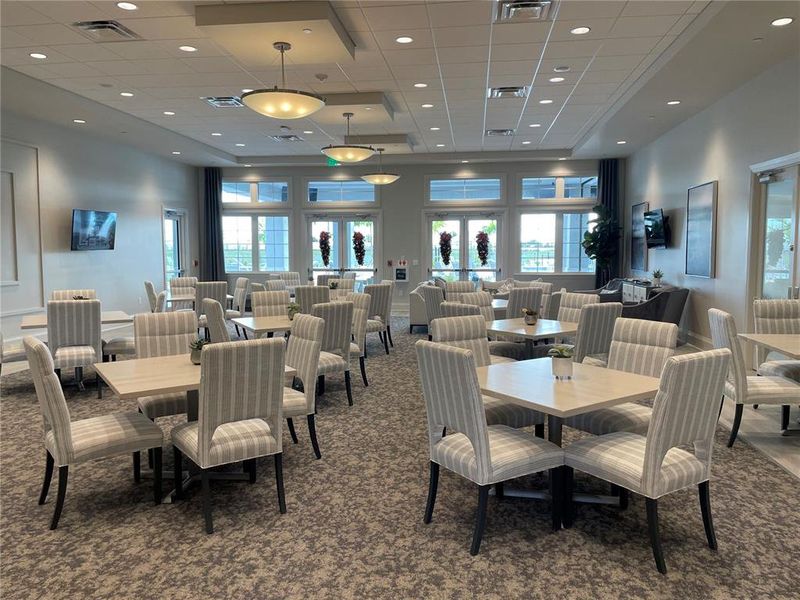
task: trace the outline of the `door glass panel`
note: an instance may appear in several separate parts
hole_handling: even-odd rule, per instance
[[[555,272],[555,233],[556,215],[552,213],[521,214],[520,240],[521,244],[521,272]]]
[[[164,244],[165,266],[165,280],[169,282],[172,278],[180,276],[181,272],[180,242],[179,227],[180,221],[175,218],[168,217],[164,219]]]
[[[356,271],[356,280],[365,284],[372,281],[374,274],[374,222],[370,220],[360,220],[358,221],[346,221],[346,237],[342,240],[346,247],[347,263],[345,267],[348,271]],[[353,236],[357,233],[363,235],[364,254],[363,261],[359,266],[355,251],[355,246]]]
[[[431,223],[431,258],[432,272],[434,276],[438,276],[450,281],[458,280],[460,276],[461,263],[460,246],[461,219],[450,219],[448,220],[433,220]],[[441,257],[440,246],[441,235],[444,231],[451,235],[450,243],[451,249],[449,265],[445,265]]]
[[[336,271],[340,268],[339,250],[339,222],[335,220],[329,220],[325,221],[311,221],[312,264],[313,275],[315,281],[318,274],[332,273]],[[319,244],[320,236],[323,232],[327,232],[330,236],[329,241],[330,247],[329,262],[328,266],[325,266]]]
[[[222,216],[223,249],[225,272],[253,272],[252,220],[250,216]]]
[[[258,247],[259,271],[289,271],[289,216],[259,216],[258,221]]]
[[[766,202],[766,211],[764,243],[764,258],[762,284],[762,298],[787,299],[788,289],[792,285],[793,253],[791,249],[794,241],[795,222],[793,192],[795,183],[793,179],[788,179],[767,183]]]
[[[491,281],[496,281],[497,259],[497,221],[493,219],[467,219],[467,226],[468,250],[467,265],[469,279],[476,281],[480,279]],[[485,232],[489,238],[488,251],[485,265],[482,264],[478,251],[477,235],[481,232]]]

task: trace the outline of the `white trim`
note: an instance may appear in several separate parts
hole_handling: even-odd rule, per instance
[[[7,311],[0,313],[0,319],[9,317],[22,315],[43,313],[45,309],[44,307],[36,307],[32,308],[27,308]]]
[[[366,211],[373,210],[381,207],[381,188],[383,186],[371,184],[362,180],[360,175],[337,175],[334,173],[329,175],[309,176],[300,177],[301,183],[300,192],[303,196],[299,206],[304,210],[338,211],[343,210],[359,210]],[[367,185],[372,185],[374,192],[374,201],[322,201],[310,202],[308,198],[308,192],[309,184],[314,181],[355,182],[361,182]]]
[[[750,165],[750,170],[754,173],[761,173],[761,172],[784,168],[796,165],[800,162],[800,151],[794,153],[762,162]]]

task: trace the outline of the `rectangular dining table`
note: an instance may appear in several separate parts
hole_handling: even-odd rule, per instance
[[[133,317],[123,311],[113,310],[115,311],[101,311],[101,325],[129,323],[133,322]],[[27,315],[22,318],[21,329],[43,329],[47,328],[47,312],[33,315]]]
[[[165,298],[165,303],[170,304],[180,302],[185,302],[194,304],[195,300],[195,294],[175,294],[168,292]]]
[[[746,333],[738,333],[739,337],[755,344],[780,353],[791,359],[800,359],[800,334],[768,334]]]
[[[494,311],[494,314],[497,319],[504,319],[507,317],[507,313],[508,299],[492,299],[492,307]]]
[[[533,343],[539,340],[569,336],[577,334],[578,324],[572,322],[543,319],[539,319],[535,325],[526,325],[523,318],[513,318],[487,322],[487,334],[492,335],[500,335],[514,337],[524,340],[526,346],[525,353],[527,357],[531,357],[533,353]]]
[[[248,337],[247,332],[249,331],[255,337],[261,337],[266,333],[270,338],[275,332],[284,331],[290,331],[292,326],[292,321],[286,316],[263,316],[261,317],[242,317],[230,319],[233,323],[243,328],[246,340]]]

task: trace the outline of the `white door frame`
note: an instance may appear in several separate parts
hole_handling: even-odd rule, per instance
[[[321,221],[325,220],[336,221],[340,222],[340,237],[344,222],[351,220],[373,220],[373,262],[374,266],[373,277],[376,282],[380,281],[382,276],[383,254],[382,210],[353,210],[340,210],[328,212],[322,212],[304,211],[304,227],[307,241],[311,239],[311,222],[316,221]],[[313,252],[310,243],[304,243],[302,253],[306,279],[313,276],[313,268],[312,264]],[[347,242],[341,240],[340,250],[347,248]],[[345,256],[340,256],[340,264],[344,263]]]
[[[187,214],[185,209],[176,209],[167,207],[162,205],[160,229],[161,229],[162,251],[162,268],[163,288],[167,289],[166,257],[164,227],[164,222],[170,216],[169,213],[177,214],[178,228],[178,247],[181,267],[179,275],[185,275],[187,268],[186,260],[187,254]]]

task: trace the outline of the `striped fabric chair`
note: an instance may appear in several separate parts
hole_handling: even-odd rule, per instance
[[[103,339],[102,343],[103,361],[111,360],[115,362],[118,355],[128,355],[132,356],[136,353],[134,337],[116,337],[107,341]]]
[[[46,460],[44,480],[38,503],[42,506],[46,501],[54,468],[58,466],[58,493],[50,528],[56,530],[64,504],[70,466],[97,459],[128,453],[133,455],[134,480],[140,482],[140,452],[152,450],[154,458],[154,500],[157,505],[161,503],[161,452],[163,440],[162,429],[137,412],[118,413],[72,421],[65,399],[54,370],[54,364],[47,346],[41,341],[32,337],[26,337],[23,342],[43,417]]]
[[[213,282],[198,282],[195,288],[195,310],[198,320],[198,327],[206,329],[206,335],[208,336],[208,327],[206,317],[202,312],[203,306],[203,300],[207,298],[214,299],[223,306],[227,306],[227,293],[228,285],[226,281],[215,281]]]
[[[475,292],[475,285],[470,281],[447,281],[445,284],[445,300],[456,302],[461,302],[461,295],[465,293],[471,293]]]
[[[658,571],[667,573],[658,530],[658,502],[661,497],[694,485],[698,485],[702,515],[709,547],[716,550],[716,541],[710,508],[709,484],[714,436],[718,415],[718,399],[722,392],[732,353],[724,348],[668,358],[662,372],[660,385],[654,402],[652,421],[645,435],[628,432],[618,432],[600,436],[583,438],[565,447],[564,454],[566,469],[565,485],[568,498],[564,524],[570,527],[572,520],[572,471],[576,469],[638,494],[645,496],[651,545]],[[682,448],[693,447],[693,453]]]
[[[341,278],[337,279],[332,277],[328,282],[330,297],[332,299],[345,297],[348,294],[354,292],[355,280],[348,278]],[[335,288],[331,288],[332,284],[336,286]]]
[[[198,282],[198,277],[186,276],[184,277],[179,277],[171,278],[170,283],[170,292],[175,295],[179,295],[194,296],[196,292],[195,288]],[[194,303],[189,301],[185,302],[172,302],[172,309],[176,311],[179,310],[194,310]]]
[[[478,292],[461,293],[459,302],[478,307],[481,314],[486,322],[494,321],[494,310],[492,306],[492,296],[487,292],[480,291]]]
[[[134,316],[134,335],[137,354],[137,358],[146,358],[187,354],[191,351],[190,344],[197,339],[197,320],[194,311],[178,311],[162,313],[138,314]],[[152,420],[161,417],[187,413],[187,400],[185,391],[137,398],[139,411]]]
[[[481,316],[480,306],[458,302],[444,301],[439,306],[440,318],[444,317],[444,318],[464,316],[479,315]]]
[[[433,342],[470,350],[477,368],[502,363],[515,362],[510,358],[490,355],[485,323],[480,315],[435,319],[431,327],[431,337]],[[536,434],[542,438],[544,434],[544,416],[539,412],[492,397],[483,396],[487,424],[492,425],[498,424],[516,428],[536,426]]]
[[[522,318],[522,311],[524,308],[540,311],[541,305],[542,289],[535,287],[527,286],[512,288],[509,293],[506,315],[506,319]],[[521,360],[525,358],[526,347],[525,343],[511,336],[501,336],[489,343],[489,348],[492,355]]]
[[[364,292],[369,295],[371,299],[370,306],[370,313],[367,323],[367,333],[378,333],[379,338],[384,345],[386,354],[389,354],[389,345],[391,342],[391,335],[390,333],[391,325],[390,321],[391,311],[392,287],[390,283],[383,282],[380,284],[365,285]]]
[[[560,305],[562,297],[565,292],[563,291],[558,291],[551,294],[547,306],[547,310],[543,312],[544,318],[552,320],[558,320]]]
[[[552,288],[553,284],[548,282],[538,281],[531,281],[526,283],[528,287],[542,290],[540,309],[540,315],[544,318],[550,318],[551,311],[550,309],[551,299],[553,292]],[[515,288],[517,287],[517,283],[515,280]]]
[[[279,279],[285,282],[287,291],[289,291],[290,295],[294,295],[295,289],[298,285],[299,287],[302,283],[301,278],[299,272],[279,272],[278,275]]]
[[[389,299],[386,316],[387,318],[387,332],[389,340],[389,345],[394,348],[391,333],[391,316],[395,287],[395,281],[391,280],[385,279],[380,281],[380,285],[389,285],[390,287]]]
[[[227,319],[238,318],[244,316],[246,309],[246,302],[250,284],[250,280],[245,277],[236,278],[233,295],[233,308],[225,310],[225,318]]]
[[[558,311],[557,320],[576,323],[580,320],[581,309],[588,304],[596,304],[600,302],[599,295],[591,294],[569,293],[562,293]]]
[[[712,341],[716,348],[729,348],[733,356],[731,370],[724,388],[724,397],[733,400],[736,406],[734,419],[727,447],[732,447],[737,436],[743,414],[744,404],[761,404],[782,405],[781,430],[788,429],[790,410],[790,404],[800,404],[800,384],[784,377],[768,376],[747,376],[744,356],[741,349],[733,316],[718,309],[708,309]]]
[[[616,322],[622,314],[622,304],[614,302],[587,304],[581,309],[578,324],[578,333],[576,337],[573,358],[574,362],[582,362],[586,356],[594,356],[607,357],[609,353]]]
[[[336,279],[340,276],[330,273],[326,274],[321,274],[317,275],[316,284],[318,286],[328,287],[330,279]]]
[[[300,313],[305,314],[311,314],[313,305],[317,304],[330,302],[330,289],[326,286],[301,286],[295,287],[295,300],[300,307]]]
[[[201,357],[201,373],[198,407],[198,420],[178,425],[171,432],[175,464],[176,498],[183,498],[182,465],[184,456],[200,469],[206,534],[213,534],[213,525],[210,492],[210,479],[218,477],[212,468],[242,461],[252,484],[256,478],[256,458],[274,456],[280,513],[286,513],[282,467],[282,408],[285,356],[285,341],[280,338],[213,344],[203,350]]]
[[[556,445],[520,430],[500,425],[488,425],[478,382],[473,353],[468,350],[420,340],[415,344],[424,399],[426,403],[430,457],[430,481],[424,523],[431,523],[437,490],[440,465],[478,485],[478,507],[470,553],[475,556],[479,550],[484,530],[489,488],[494,484],[501,484],[507,480],[551,469],[556,483],[560,480],[560,468],[563,464],[563,450]],[[559,509],[561,484],[554,485],[555,496],[552,502],[553,529],[562,527]],[[443,437],[445,427],[449,433]]]
[[[435,319],[443,316],[441,310],[441,305],[444,301],[444,293],[441,287],[435,286],[425,285],[419,287],[418,290],[423,299],[425,307],[428,328],[430,328],[431,322]]]
[[[267,291],[266,282],[263,284],[253,282],[252,284],[251,282],[251,293]],[[252,303],[252,299],[251,297],[251,301]]]
[[[225,322],[225,314],[224,310],[219,302],[209,298],[204,298],[202,310],[206,317],[207,325],[209,333],[210,343],[216,343],[227,342],[231,341],[230,335]]]
[[[757,299],[753,303],[755,329],[755,333],[772,334],[795,334],[800,336],[800,300],[780,299],[775,300]],[[790,360],[786,357],[776,352],[769,352],[761,346],[757,346],[758,360],[759,366],[758,371],[760,375],[771,376],[781,376],[800,382],[800,360]]]
[[[145,280],[144,283],[146,294],[150,308],[151,312],[157,312],[157,294],[153,282]]]
[[[289,387],[284,387],[283,404],[283,415],[286,420],[293,442],[298,443],[292,418],[306,416],[312,446],[317,459],[321,458],[315,427],[317,373],[324,329],[324,320],[308,315],[298,314],[293,318],[292,333],[288,341],[286,356],[286,364],[294,368],[297,373],[296,377],[302,386],[302,391]]]
[[[51,293],[51,300],[56,301],[74,300],[79,297],[82,299],[97,299],[96,291],[93,289],[68,289],[66,290],[53,290]]]
[[[314,304],[311,309],[311,315],[324,319],[324,330],[322,344],[317,373],[318,377],[318,394],[324,394],[325,388],[325,376],[329,374],[343,372],[349,406],[353,406],[350,372],[350,359],[353,313],[354,307],[352,302],[339,301]]]
[[[344,300],[353,303],[352,335],[354,340],[350,344],[350,356],[358,356],[361,375],[365,388],[369,385],[365,367],[365,360],[367,356],[366,347],[367,322],[370,311],[371,301],[370,295],[363,293],[357,293],[353,292],[345,295]]]
[[[52,354],[55,370],[60,379],[61,369],[74,367],[75,377],[79,389],[83,389],[83,368],[102,361],[101,317],[101,303],[98,299],[77,301],[69,300],[49,301],[47,305],[47,325],[48,345]],[[98,373],[96,377],[98,398],[102,396],[101,380]]]
[[[286,289],[281,291],[267,291],[253,292],[251,295],[251,306],[254,317],[264,317],[287,316],[288,312],[288,306],[290,302],[289,292]]]
[[[618,318],[615,322],[607,363],[588,356],[582,362],[599,366],[606,366],[610,369],[654,377],[659,377],[667,360],[674,355],[677,343],[678,328],[675,324],[636,319]],[[631,402],[582,414],[568,418],[565,422],[568,426],[597,435],[601,435],[622,431],[645,435],[650,424],[652,411],[646,406]],[[601,303],[597,308],[619,303]],[[596,307],[592,304],[587,309]]]
[[[0,372],[2,372],[2,365],[8,363],[25,361],[26,357],[25,348],[21,343],[17,342],[9,344],[5,342],[2,332],[0,332]]]
[[[267,291],[288,291],[286,283],[284,280],[279,279],[277,280],[266,280],[263,287]]]

